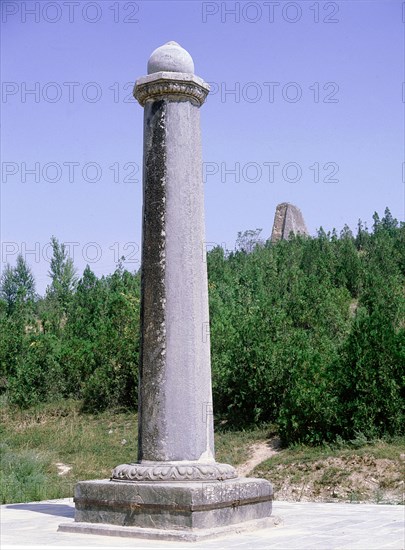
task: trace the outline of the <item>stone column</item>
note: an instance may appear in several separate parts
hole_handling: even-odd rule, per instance
[[[197,540],[227,533],[272,525],[272,485],[264,479],[238,478],[232,465],[216,463],[214,455],[213,420],[211,382],[207,275],[205,258],[202,167],[199,110],[209,91],[208,85],[194,74],[194,64],[189,54],[176,43],[170,42],[152,53],[148,65],[148,75],[139,79],[134,88],[134,96],[144,108],[144,172],[141,328],[142,334],[140,366],[139,431],[138,462],[118,465],[113,471],[111,479],[79,482],[75,488],[75,522],[61,525],[59,529],[65,531],[166,539]]]
[[[129,465],[120,465],[113,471],[113,479],[159,480],[172,479],[221,479],[237,477],[232,466],[215,464],[211,380],[207,273],[205,254],[204,199],[199,109],[209,92],[209,86],[200,78],[194,75],[194,64],[190,55],[175,42],[169,42],[152,53],[148,63],[148,75],[139,79],[135,84],[134,95],[144,109],[142,280],[141,299],[141,341],[139,393],[138,463]]]

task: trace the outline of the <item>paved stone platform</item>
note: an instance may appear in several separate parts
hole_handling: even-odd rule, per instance
[[[213,540],[190,543],[152,541],[58,532],[58,525],[63,522],[73,521],[74,513],[73,499],[63,499],[43,502],[4,505],[0,507],[0,545],[2,550],[23,548],[36,549],[65,549],[99,548],[121,549],[130,548],[139,550],[166,549],[200,550],[219,549],[257,550],[272,549],[292,550],[297,549],[330,549],[363,550],[379,549],[405,550],[405,507],[392,505],[339,504],[274,502],[273,514],[280,517],[283,521],[280,525],[259,531],[236,535],[231,535]]]

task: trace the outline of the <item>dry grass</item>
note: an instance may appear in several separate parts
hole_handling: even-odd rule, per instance
[[[64,401],[23,411],[12,409],[6,406],[0,407],[1,466],[0,485],[2,502],[19,502],[72,496],[74,484],[79,480],[108,478],[113,467],[121,463],[137,461],[137,421],[135,413],[109,412],[96,415],[80,413],[80,403],[73,401]],[[404,503],[404,467],[405,437],[386,441],[367,442],[361,438],[349,445],[342,445],[338,448],[324,447],[313,448],[304,446],[278,450],[274,456],[258,465],[252,475],[269,478],[274,484],[276,498],[287,500],[386,502]],[[253,431],[225,432],[216,432],[216,457],[218,461],[237,465],[245,463],[251,458],[254,463],[255,444],[269,440],[269,435],[275,435],[271,425]]]
[[[4,406],[0,408],[1,429],[0,434],[3,444],[1,450],[2,471],[0,479],[2,502],[16,502],[72,496],[74,484],[79,480],[108,478],[113,467],[121,463],[134,462],[137,458],[137,414],[125,412],[107,412],[96,415],[80,413],[80,403],[73,401],[64,401],[22,411]],[[231,432],[219,434],[216,438],[217,457],[219,461],[237,464],[245,461],[249,454],[249,447],[255,440],[266,437],[264,429],[251,432]]]
[[[333,502],[363,502],[404,504],[404,485],[405,475],[403,454],[405,446],[405,438],[396,438],[389,441],[380,440],[366,443],[358,448],[356,443],[338,448],[324,447],[312,448],[303,446],[292,449],[285,449],[256,468],[253,475],[270,479],[274,485],[276,498],[283,500]]]

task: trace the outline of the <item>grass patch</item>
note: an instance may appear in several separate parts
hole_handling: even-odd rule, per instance
[[[236,431],[220,431],[215,433],[215,452],[217,461],[234,465],[238,465],[247,461],[250,456],[250,448],[252,444],[258,441],[268,439],[272,426],[263,426],[263,427],[250,430]]]
[[[0,407],[0,457],[1,463],[0,486],[0,496],[2,503],[42,500],[72,496],[75,483],[80,480],[109,478],[112,468],[121,463],[134,462],[137,458],[137,418],[134,413],[118,411],[96,414],[84,414],[80,412],[80,402],[67,400],[37,407],[23,411],[4,405]],[[405,448],[405,438],[364,442],[360,435],[354,442],[320,447],[297,446],[282,450],[255,468],[253,475],[269,479],[274,484],[276,499],[292,500],[403,503],[404,477],[404,460],[400,458]],[[270,435],[274,435],[274,426],[269,425],[248,431],[219,431],[215,434],[216,460],[236,465],[246,462],[250,458],[252,443],[268,440]]]
[[[123,413],[103,413],[98,415],[80,414],[80,403],[72,401],[65,401],[22,411],[2,407],[0,436],[4,446],[1,469],[9,473],[2,480],[0,489],[2,502],[20,502],[26,491],[25,501],[72,496],[75,482],[79,480],[109,478],[112,468],[122,462],[130,462],[136,460],[136,418],[133,414]],[[17,490],[17,486],[28,487],[33,484],[37,486],[35,490]],[[61,476],[59,464],[65,466],[66,473]],[[18,475],[18,483],[13,472],[13,462]]]
[[[0,476],[1,498],[2,503],[14,502],[35,501],[46,499],[47,472],[50,464],[49,458],[44,454],[40,454],[29,450],[25,450],[17,453],[13,451],[5,444],[0,444],[0,459],[1,467]]]
[[[96,414],[84,414],[80,412],[80,402],[68,400],[39,406],[24,411],[6,405],[0,408],[0,437],[3,444],[1,456],[2,473],[0,491],[1,503],[31,501],[72,496],[75,483],[80,480],[109,478],[112,468],[119,464],[137,461],[137,415],[130,412],[108,412]],[[239,464],[248,458],[250,445],[256,440],[266,438],[265,428],[253,431],[227,432],[216,434],[216,456],[218,461],[235,464]]]

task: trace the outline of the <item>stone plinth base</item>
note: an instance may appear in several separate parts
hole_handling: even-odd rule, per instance
[[[75,522],[61,525],[59,529],[63,531],[135,537],[192,540],[217,536],[232,532],[248,529],[266,527],[275,523],[270,517],[272,510],[272,486],[267,480],[251,478],[239,478],[231,480],[208,482],[122,482],[103,480],[80,482],[75,486]]]
[[[276,516],[272,516],[264,519],[249,521],[242,523],[220,527],[206,529],[176,530],[151,529],[147,528],[119,526],[113,525],[75,522],[60,524],[58,530],[62,532],[102,535],[120,537],[129,537],[155,540],[178,541],[193,542],[231,535],[235,535],[251,531],[272,527],[281,524],[282,520]]]

